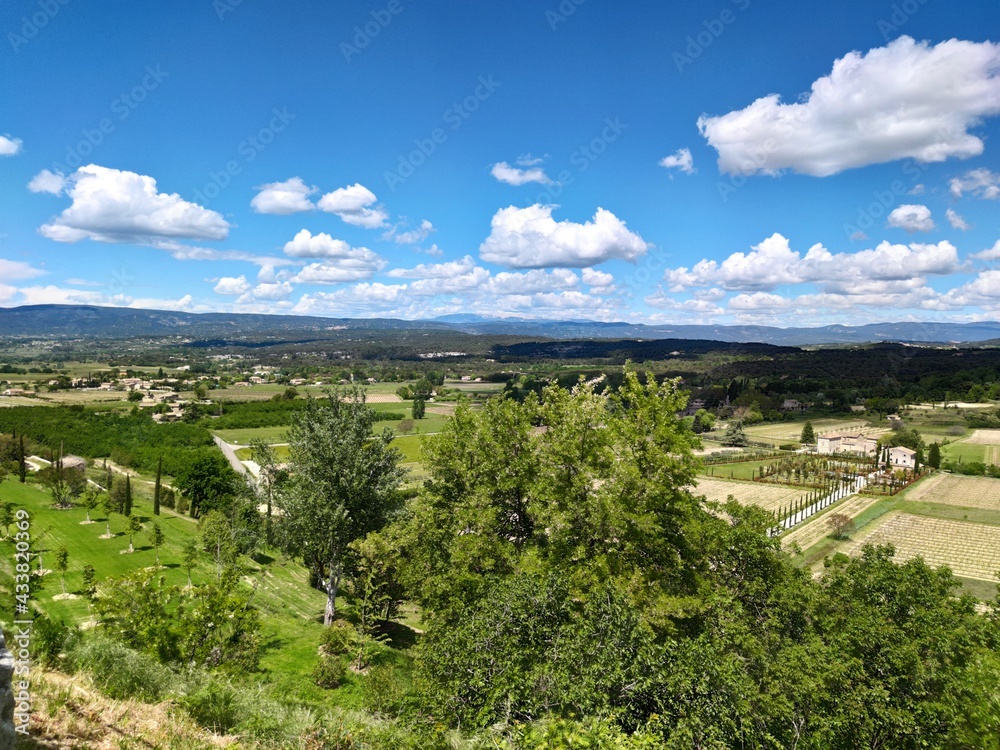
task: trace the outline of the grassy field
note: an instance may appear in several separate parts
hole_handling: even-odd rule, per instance
[[[759,475],[760,469],[765,466],[769,466],[778,459],[772,458],[763,460],[733,463],[716,464],[704,467],[701,473],[702,475],[722,479],[752,480],[755,475]]]
[[[993,446],[972,443],[967,440],[960,440],[941,446],[941,452],[942,458],[945,462],[966,463],[978,462],[983,463],[992,462],[994,455]]]
[[[349,674],[345,684],[333,692],[317,688],[308,677],[317,660],[317,648],[321,635],[325,595],[308,586],[306,569],[299,563],[268,551],[246,560],[245,582],[256,587],[255,603],[261,610],[263,627],[261,673],[250,677],[263,679],[276,687],[277,692],[316,706],[334,700],[340,705],[353,706],[360,702],[358,678]],[[7,481],[0,483],[0,501],[11,501],[31,514],[31,534],[46,569],[54,566],[56,550],[65,544],[69,552],[69,568],[65,578],[67,593],[79,592],[84,565],[94,565],[99,581],[156,565],[155,554],[147,536],[153,520],[149,501],[137,499],[134,512],[143,520],[146,531],[134,536],[135,553],[126,554],[129,538],[122,533],[124,518],[116,515],[111,520],[112,539],[100,539],[105,532],[104,515],[98,510],[91,514],[96,523],[85,524],[85,509],[53,510],[49,496],[35,485]],[[166,538],[160,550],[161,574],[168,584],[184,586],[188,575],[182,563],[182,549],[186,542],[197,535],[197,522],[165,509],[157,520]],[[62,587],[59,573],[45,574],[43,586],[35,591],[39,608],[51,616],[79,624],[89,619],[87,599],[81,597],[61,599]],[[195,584],[215,576],[214,564],[205,556],[192,573]],[[10,541],[0,542],[0,563],[9,567],[14,555]],[[347,614],[351,609],[351,598],[346,594],[338,600],[338,608]]]
[[[776,444],[798,442],[803,428],[807,421],[811,421],[816,435],[838,432],[852,432],[871,431],[871,426],[856,419],[845,419],[827,418],[810,420],[803,416],[792,422],[771,423],[755,425],[746,428],[746,433],[752,440]]]
[[[831,532],[827,520],[830,514],[837,513],[845,515],[852,519],[856,519],[877,503],[882,502],[881,498],[856,495],[852,495],[808,519],[805,523],[800,524],[782,536],[782,545],[786,550],[797,544],[801,550],[807,550],[828,536]]]
[[[756,505],[768,511],[776,511],[783,506],[787,506],[802,497],[804,493],[803,489],[755,482],[743,482],[707,477],[701,477],[693,491],[696,495],[704,495],[708,501],[725,502],[730,494],[740,503],[746,505]]]

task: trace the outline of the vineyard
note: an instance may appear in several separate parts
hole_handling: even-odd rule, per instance
[[[976,429],[964,442],[970,444],[981,445],[1000,446],[1000,429]]]
[[[803,524],[786,534],[782,538],[782,546],[786,549],[790,548],[792,544],[797,544],[804,551],[831,533],[826,521],[830,514],[824,514],[807,523]],[[859,495],[854,495],[840,503],[835,511],[852,519],[856,518],[879,501],[878,498]]]
[[[695,494],[704,495],[709,502],[725,502],[731,494],[742,505],[756,505],[767,511],[778,512],[779,508],[787,506],[799,499],[803,494],[801,489],[770,486],[760,483],[728,481],[714,478],[702,477],[694,490]]]
[[[924,517],[895,511],[886,515],[841,549],[846,554],[857,557],[865,544],[894,544],[896,549],[896,559],[901,562],[920,555],[931,566],[948,566],[956,576],[996,582],[1000,568],[1000,527],[966,522]]]
[[[906,497],[908,501],[927,502],[964,507],[992,510],[1000,510],[1000,480],[991,478],[938,474],[915,486]]]

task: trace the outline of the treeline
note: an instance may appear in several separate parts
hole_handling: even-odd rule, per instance
[[[202,426],[184,423],[156,424],[149,412],[137,410],[127,413],[89,411],[69,406],[48,408],[20,407],[0,409],[0,434],[18,434],[57,453],[61,449],[67,454],[73,454],[92,459],[106,457],[123,466],[151,473],[156,471],[158,459],[163,456],[163,471],[169,475],[178,475],[195,459],[214,450],[212,435]]]

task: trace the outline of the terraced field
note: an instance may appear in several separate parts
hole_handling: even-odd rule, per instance
[[[964,441],[971,444],[983,445],[1000,446],[1000,429],[977,429]]]
[[[730,481],[708,477],[700,477],[693,492],[698,495],[704,495],[710,501],[725,502],[730,494],[743,505],[756,505],[768,511],[776,511],[783,505],[787,506],[804,495],[807,490],[750,482]]]
[[[901,562],[920,555],[931,566],[948,566],[956,576],[988,581],[997,581],[1000,568],[1000,527],[974,523],[912,515],[894,510],[860,532],[839,551],[854,556],[858,555],[864,544],[894,544],[896,549],[896,559]]]
[[[944,474],[937,474],[919,483],[908,491],[906,497],[908,501],[932,503],[1000,511],[1000,479]]]

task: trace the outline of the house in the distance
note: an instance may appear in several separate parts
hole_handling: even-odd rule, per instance
[[[851,453],[870,456],[875,454],[877,447],[877,439],[861,434],[851,435],[833,434],[820,436],[817,440],[817,453],[824,454]]]
[[[804,409],[804,405],[799,401],[795,399],[785,399],[780,407],[781,411],[800,411]]]
[[[73,470],[84,473],[87,467],[87,463],[85,459],[81,457],[73,455],[67,455],[62,458],[62,466],[64,470]]]
[[[898,446],[889,449],[889,460],[892,467],[899,469],[914,469],[916,465],[916,451],[906,447]]]

